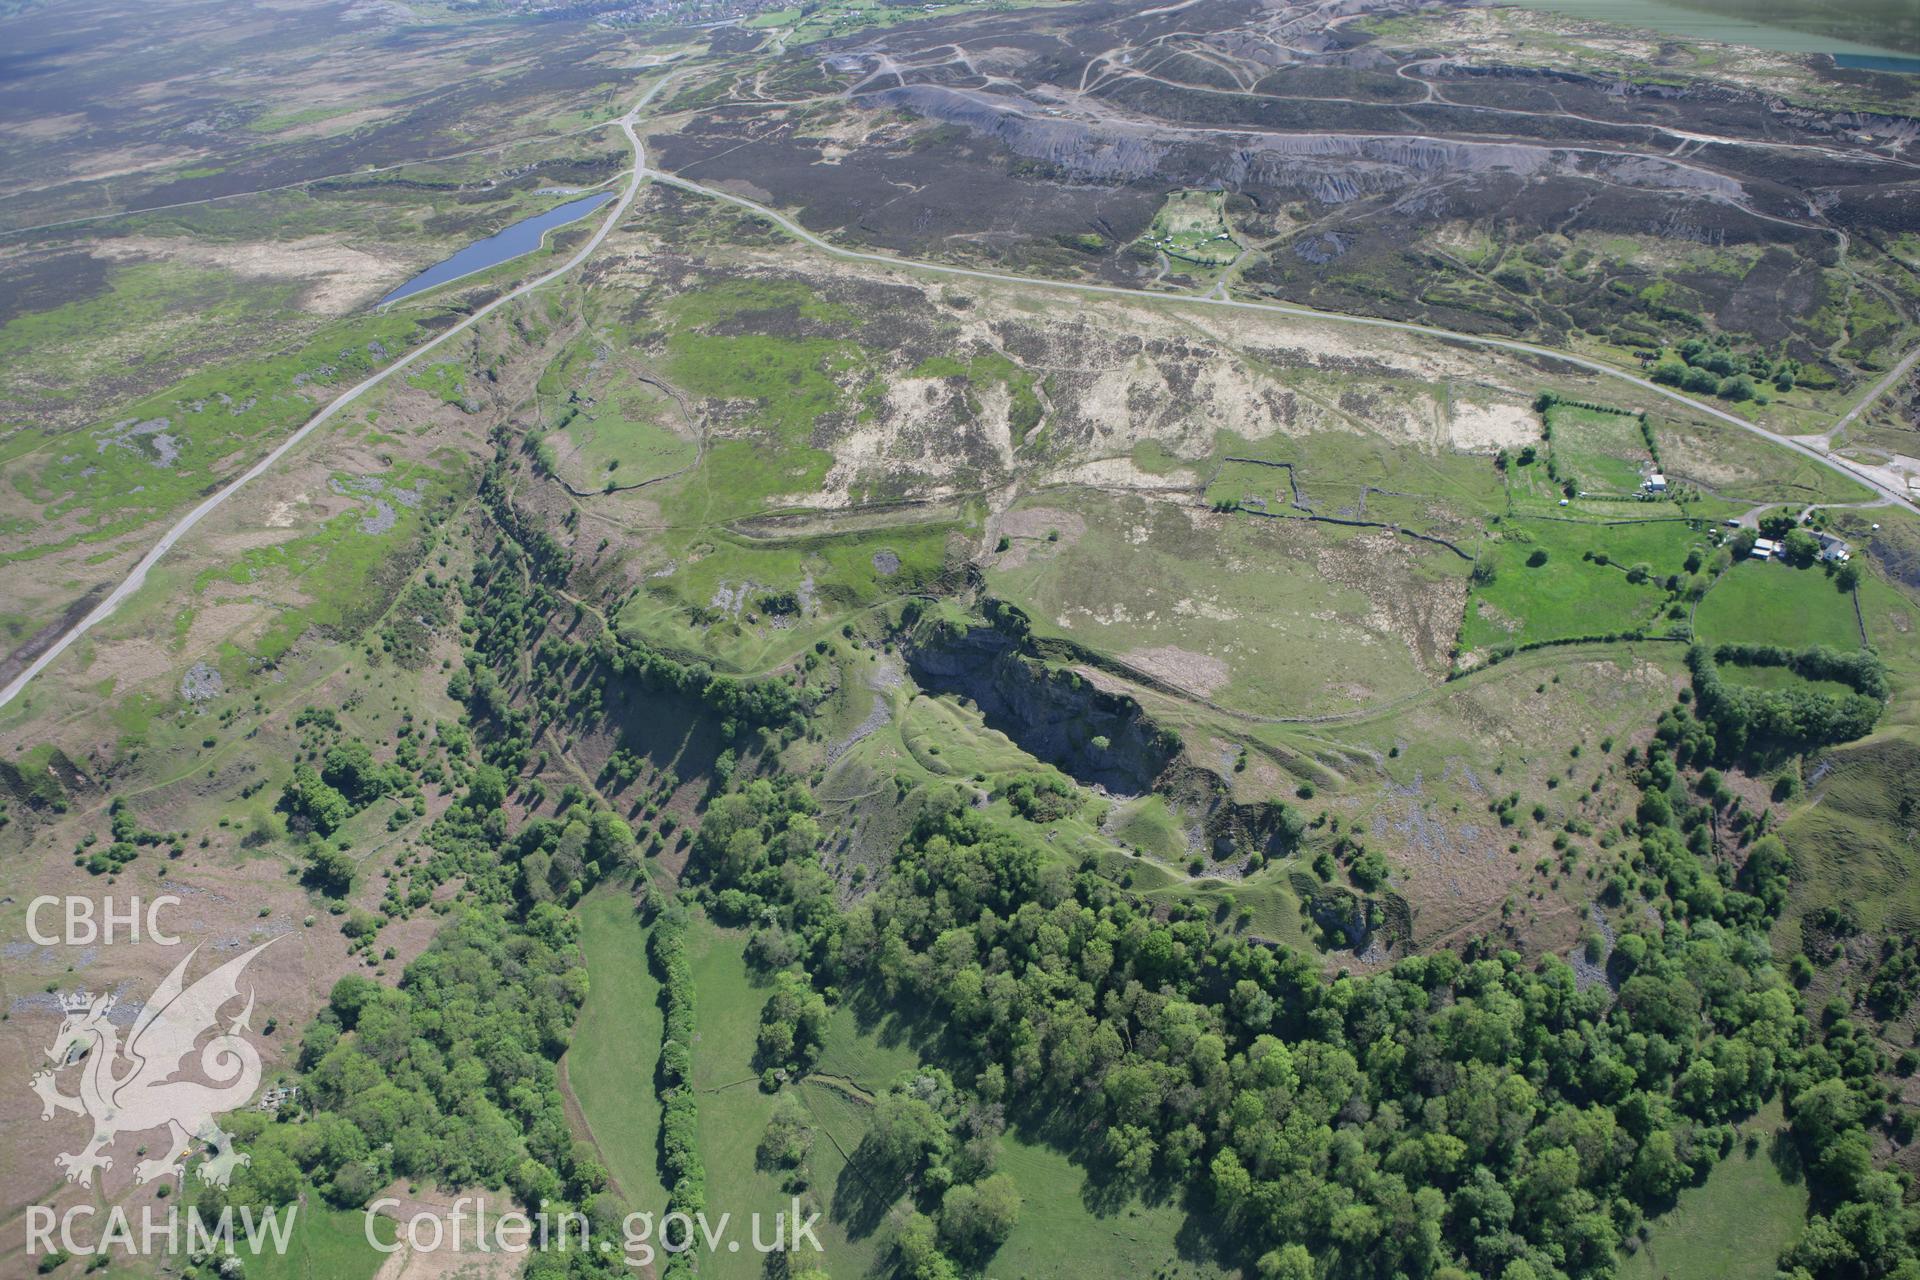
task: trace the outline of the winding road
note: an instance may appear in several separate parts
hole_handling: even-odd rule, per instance
[[[510,302],[567,274],[591,256],[622,218],[648,176],[643,145],[633,123],[637,116],[672,78],[672,73],[653,83],[627,113],[614,122],[628,138],[635,158],[628,182],[606,218],[581,248],[558,266],[511,289],[438,335],[336,397],[279,445],[172,525],[119,585],[0,691],[0,708],[10,703],[34,678],[83,635],[103,621],[143,585],[150,571],[183,536],[347,407]]]
[[[636,117],[672,78],[672,73],[655,82],[617,123],[634,151],[634,166],[624,190],[603,223],[574,255],[557,267],[518,286],[469,315],[453,327],[342,394],[250,468],[175,523],[116,588],[0,691],[0,708],[11,702],[38,674],[141,587],[151,569],[186,533],[351,403],[510,302],[570,272],[588,258],[619,223],[643,184],[649,179],[747,210],[773,223],[801,242],[834,257],[899,269],[1020,286],[1180,306],[1216,307],[1411,334],[1443,341],[1498,350],[1561,364],[1627,383],[1794,452],[1865,485],[1880,495],[1879,502],[1920,514],[1904,487],[1846,460],[1647,379],[1587,357],[1514,339],[1460,333],[1412,322],[1324,311],[1296,304],[1242,300],[1222,296],[1170,295],[1124,286],[1043,278],[918,260],[835,245],[787,215],[749,199],[647,166],[644,146],[634,126]],[[1834,428],[1848,424],[1920,360],[1918,349],[1863,395]]]

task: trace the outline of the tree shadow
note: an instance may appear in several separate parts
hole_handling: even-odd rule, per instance
[[[1789,1185],[1801,1185],[1806,1176],[1802,1154],[1788,1126],[1782,1125],[1774,1130],[1767,1142],[1767,1154],[1779,1176]]]
[[[869,1135],[850,1153],[836,1180],[829,1213],[830,1220],[839,1223],[851,1240],[862,1240],[871,1236],[884,1222],[890,1209],[906,1194],[906,1186],[898,1171],[876,1155]]]
[[[931,1065],[947,1055],[949,1037],[954,1033],[949,1024],[934,1018],[922,1002],[905,996],[890,996],[877,984],[870,983],[841,992],[841,1002],[853,1015],[856,1029],[888,1049],[908,1048]]]

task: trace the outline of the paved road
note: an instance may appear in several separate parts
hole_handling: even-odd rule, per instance
[[[1889,503],[1920,514],[1905,489],[1844,458],[1835,457],[1796,438],[1776,432],[1660,384],[1593,359],[1518,340],[1458,333],[1416,323],[1322,311],[1297,304],[1246,301],[1212,296],[1156,294],[1132,287],[1056,280],[909,259],[893,255],[844,248],[819,237],[788,216],[749,199],[662,171],[648,170],[656,181],[740,206],[770,220],[801,241],[835,256],[901,268],[1003,283],[1190,306],[1221,307],[1402,332],[1459,343],[1503,350],[1557,362],[1626,382],[1800,454],[1875,490]],[[1920,359],[1920,348],[1864,396],[1840,422],[1847,423],[1891,385],[1900,372]]]
[[[513,300],[568,273],[588,258],[620,221],[648,175],[643,148],[633,120],[671,78],[671,74],[654,83],[625,115],[614,122],[625,134],[634,152],[634,165],[627,184],[606,219],[578,251],[559,266],[512,289],[439,335],[338,396],[254,465],[174,523],[115,589],[0,691],[0,708],[8,704],[42,671],[78,639],[113,613],[116,608],[142,586],[150,570],[184,535],[348,406]]]

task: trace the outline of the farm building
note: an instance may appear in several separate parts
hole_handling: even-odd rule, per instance
[[[1779,553],[1780,547],[1776,541],[1766,538],[1758,538],[1754,543],[1751,554],[1752,558],[1763,560],[1769,560]]]
[[[1666,478],[1663,473],[1656,472],[1649,475],[1644,483],[1645,490],[1650,493],[1665,493],[1668,487]]]

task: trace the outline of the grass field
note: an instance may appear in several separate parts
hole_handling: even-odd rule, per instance
[[[765,986],[745,961],[745,935],[700,920],[688,933],[700,1024],[693,1067],[710,1212],[730,1211],[740,1233],[754,1211],[767,1223],[792,1200],[775,1175],[755,1167],[757,1150],[777,1100],[761,1090],[751,1061]],[[1048,1277],[1141,1274],[1148,1260],[1166,1276],[1213,1277],[1220,1272],[1179,1254],[1186,1213],[1172,1204],[1093,1208],[1084,1200],[1085,1173],[1054,1147],[1009,1131],[1002,1139],[1000,1166],[1015,1179],[1024,1202],[1020,1223],[989,1269],[992,1275]],[[816,1128],[806,1172],[811,1194],[825,1210],[818,1232],[826,1250],[825,1260],[797,1259],[839,1275],[871,1275],[884,1255],[885,1219],[849,1223],[849,1211],[836,1207],[836,1192],[866,1184],[847,1165],[865,1133],[871,1098],[922,1061],[908,1034],[929,1032],[893,1014],[864,1026],[850,1003],[832,1008],[827,1042],[813,1076],[785,1087],[803,1102]],[[593,987],[568,1063],[569,1078],[621,1188],[631,1194],[629,1160],[654,1160],[648,1108],[635,1108],[631,1097],[647,1031],[635,1023],[656,1009],[654,984],[641,979],[640,930],[632,923],[621,894],[590,897],[582,908],[583,936]],[[701,1274],[723,1280],[762,1275],[765,1258],[745,1248],[701,1257]]]
[[[777,1176],[757,1168],[757,1149],[773,1114],[775,1098],[761,1090],[753,1062],[760,1009],[768,996],[763,980],[749,970],[744,957],[745,935],[702,924],[689,931],[689,949],[693,964],[699,1031],[694,1048],[693,1084],[699,1094],[699,1132],[711,1210],[731,1212],[739,1223],[757,1211],[769,1225],[774,1213],[789,1210],[791,1196],[781,1189]],[[836,1274],[861,1275],[875,1263],[877,1242],[872,1235],[853,1240],[828,1207],[818,1233],[826,1250],[825,1268]],[[736,1253],[718,1252],[701,1257],[700,1274],[718,1280],[760,1276],[765,1258],[745,1248]],[[811,1183],[825,1203],[846,1161],[833,1140],[816,1140],[810,1160]],[[834,1113],[833,1136],[846,1143],[842,1130],[851,1131],[850,1151],[864,1131],[864,1122],[837,1110],[822,1088],[807,1089],[804,1101]],[[810,1254],[798,1261],[809,1266]]]
[[[1313,950],[1313,939],[1302,918],[1300,897],[1293,891],[1286,876],[1299,867],[1292,861],[1270,866],[1242,880],[1208,879],[1171,881],[1163,887],[1154,888],[1136,864],[1133,884],[1146,902],[1192,902],[1207,909],[1209,918],[1223,931],[1243,932],[1305,951]]]
[[[1547,410],[1547,420],[1553,432],[1551,450],[1563,478],[1572,478],[1582,493],[1629,495],[1639,491],[1645,474],[1652,466],[1637,416],[1601,411],[1558,403]]]
[[[1772,1137],[1783,1125],[1783,1109],[1777,1099],[1741,1125],[1733,1153],[1714,1167],[1703,1184],[1682,1191],[1674,1208],[1650,1220],[1650,1238],[1634,1253],[1623,1258],[1619,1271],[1621,1280],[1718,1280],[1722,1277],[1771,1275],[1779,1254],[1799,1235],[1806,1218],[1808,1191],[1802,1180],[1788,1181],[1774,1157]]]
[[[1762,689],[1797,689],[1844,697],[1854,692],[1852,687],[1842,682],[1829,680],[1809,680],[1784,667],[1745,666],[1729,663],[1719,667],[1721,678],[1728,684]]]
[[[252,1280],[365,1280],[375,1274],[387,1257],[367,1243],[365,1216],[360,1210],[331,1210],[322,1205],[312,1193],[300,1207],[284,1255],[268,1250],[246,1258],[246,1275]],[[384,1243],[393,1243],[398,1227],[389,1217],[374,1216],[374,1229]]]
[[[1632,582],[1628,571],[1637,564],[1647,565],[1655,578],[1681,571],[1688,548],[1705,542],[1688,524],[1670,521],[1649,521],[1612,525],[1509,516],[1502,534],[1482,552],[1493,568],[1494,580],[1473,590],[1460,638],[1465,649],[1628,631],[1653,624],[1666,594],[1654,581]]]
[[[1189,856],[1190,843],[1177,815],[1171,811],[1163,798],[1157,795],[1148,795],[1126,802],[1110,823],[1115,836],[1127,843],[1169,863],[1179,862]]]
[[[755,1035],[766,993],[747,969],[747,937],[702,924],[687,933],[699,1027],[693,1046],[693,1081],[701,1109],[701,1159],[707,1163],[707,1204],[744,1221],[752,1212],[772,1216],[786,1206],[777,1179],[755,1168],[756,1150],[774,1112],[772,1096],[762,1094],[753,1062]],[[723,1280],[759,1274],[763,1259],[752,1253],[714,1253],[701,1258],[701,1275]],[[829,1252],[828,1267],[842,1267],[838,1256]]]
[[[1053,1280],[1079,1280],[1083,1277],[1160,1277],[1164,1280],[1202,1280],[1226,1274],[1205,1259],[1183,1256],[1178,1242],[1186,1238],[1187,1213],[1173,1204],[1146,1205],[1134,1199],[1119,1208],[1095,1213],[1083,1200],[1084,1173],[1055,1148],[1025,1140],[1011,1131],[1003,1140],[1000,1167],[1014,1179],[1024,1198],[1019,1222],[988,1268],[988,1275]]]
[[[630,895],[616,889],[603,889],[586,898],[579,907],[582,947],[591,985],[565,1062],[569,1084],[616,1185],[632,1209],[658,1213],[666,1206],[667,1192],[660,1182],[657,1149],[661,1109],[651,1076],[659,1055],[662,1024],[658,982],[646,958],[646,933],[634,914]]]
[[[827,1041],[815,1069],[818,1074],[842,1077],[869,1093],[875,1093],[920,1064],[920,1057],[908,1038],[912,1027],[895,1010],[872,1026],[862,1026],[852,1007],[844,1002],[831,1008]]]
[[[1749,560],[1735,565],[1717,580],[1696,608],[1695,629],[1701,640],[1710,643],[1743,642],[1775,644],[1792,648],[1823,645],[1849,650],[1860,646],[1861,638],[1853,602],[1820,567],[1797,569],[1781,563]]]
[[[1086,1174],[1058,1149],[1011,1130],[1001,1140],[998,1168],[1013,1177],[1023,1199],[1020,1222],[987,1269],[988,1276],[1066,1277],[1154,1274],[1165,1277],[1212,1277],[1221,1273],[1210,1264],[1183,1257],[1175,1241],[1182,1236],[1187,1214],[1174,1204],[1145,1205],[1134,1199],[1118,1207],[1091,1208],[1083,1196]],[[851,1153],[866,1128],[866,1105],[859,1096],[876,1092],[920,1062],[894,1017],[864,1028],[844,1004],[833,1011],[828,1042],[815,1075],[800,1088],[821,1129],[815,1158],[829,1145]],[[824,1082],[822,1076],[841,1077],[856,1086],[852,1090]]]
[[[1920,613],[1900,588],[1881,575],[1877,562],[1868,560],[1859,587],[1860,609],[1872,644],[1890,674],[1895,691],[1875,736],[1804,764],[1813,801],[1790,816],[1781,833],[1795,859],[1792,898],[1773,934],[1776,951],[1785,957],[1801,948],[1800,918],[1810,910],[1827,906],[1848,911],[1868,931],[1920,930],[1920,830],[1912,816],[1920,810],[1920,746],[1915,746],[1915,727],[1920,718],[1914,690],[1920,667]],[[1910,537],[1908,530],[1882,514],[1886,536]]]

